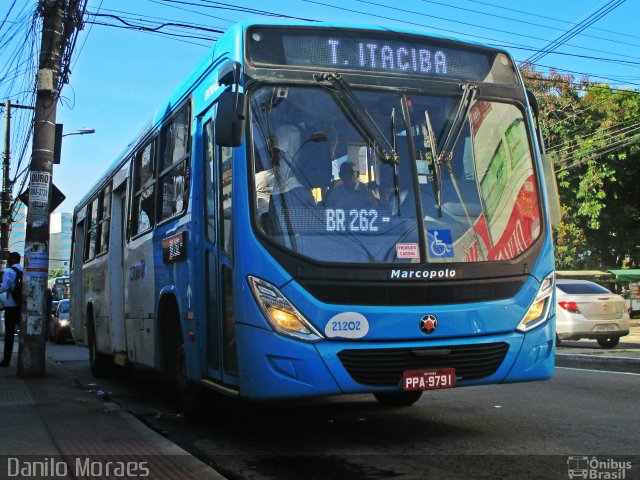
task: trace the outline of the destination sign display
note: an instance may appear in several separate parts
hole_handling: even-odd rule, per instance
[[[316,28],[284,30],[280,28],[256,27],[248,34],[248,48],[249,60],[256,65],[264,64],[327,69],[331,71],[354,70],[373,72],[417,75],[427,77],[479,82],[488,82],[514,84],[516,79],[512,63],[505,54],[471,45],[460,44],[427,37],[400,35],[389,32],[380,32]]]

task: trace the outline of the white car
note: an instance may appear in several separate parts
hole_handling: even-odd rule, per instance
[[[629,316],[626,310],[626,304],[623,297],[613,293],[598,284],[589,281],[562,279],[556,281],[556,323],[557,345],[563,340],[596,339],[601,348],[613,348],[619,343],[619,339],[629,333]]]

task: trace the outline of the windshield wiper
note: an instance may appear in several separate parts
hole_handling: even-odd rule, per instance
[[[399,183],[398,162],[394,162],[392,166],[393,170],[393,177],[394,183],[393,187],[396,200],[396,212],[399,217],[401,214]],[[397,138],[396,117],[396,113],[395,108],[392,108],[391,115],[391,130],[392,148],[394,152],[397,152]]]
[[[358,128],[366,139],[372,143],[383,161],[387,163],[396,164],[399,162],[399,156],[380,128],[360,101],[353,92],[348,83],[344,81],[340,75],[336,73],[322,73],[314,76],[315,81],[332,93],[339,104]]]
[[[480,252],[485,259],[485,257],[482,251],[480,240],[476,231],[470,214],[457,181],[453,167],[451,162],[455,148],[465,125],[466,119],[469,114],[477,94],[477,87],[467,83],[463,87],[463,94],[442,149],[438,148],[437,142],[428,111],[425,109],[425,124],[427,131],[428,140],[431,147],[434,168],[433,172],[434,176],[434,191],[437,201],[438,216],[442,217],[442,172],[441,167],[443,163],[445,164],[452,184],[465,214],[468,223],[478,246]]]
[[[432,172],[433,180],[432,184],[433,186],[434,196],[436,200],[437,211],[438,217],[442,217],[442,204],[441,193],[442,189],[441,166],[437,156],[437,142],[428,111],[425,109],[425,124],[427,131],[427,137],[431,151]]]
[[[463,129],[464,129],[465,123],[475,99],[477,95],[477,86],[470,84],[465,84],[462,86],[463,92],[459,105],[446,136],[442,148],[438,153],[440,163],[451,161],[452,156]]]
[[[438,148],[434,130],[432,126],[428,112],[425,109],[425,123],[427,130],[432,153],[434,168],[434,186],[437,203],[438,216],[442,216],[442,182],[441,167],[443,163],[446,164],[448,169],[452,170],[450,165],[456,145],[464,128],[465,123],[477,95],[477,86],[470,84],[464,84],[462,87],[463,91],[461,99],[449,129],[446,135],[442,148]]]

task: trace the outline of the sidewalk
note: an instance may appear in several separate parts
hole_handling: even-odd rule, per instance
[[[618,346],[612,349],[601,349],[595,340],[565,341],[556,349],[556,366],[564,367],[616,371],[621,372],[640,373],[640,320],[636,319],[631,321],[629,335],[622,337]]]
[[[220,479],[224,478],[207,465],[149,428],[113,403],[99,399],[94,392],[82,390],[60,365],[47,361],[45,377],[30,379],[19,379],[16,375],[17,354],[14,355],[11,368],[0,368],[0,423],[2,430],[0,437],[0,478],[129,478],[144,477],[152,479]]]

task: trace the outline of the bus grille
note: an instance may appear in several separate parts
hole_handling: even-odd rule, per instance
[[[462,282],[445,282],[438,284],[399,284],[379,283],[348,285],[343,282],[339,283],[299,280],[300,284],[312,295],[317,299],[328,304],[386,306],[442,305],[491,301],[512,298],[517,294],[524,284],[525,277],[494,280],[470,280]]]
[[[422,348],[374,349],[362,349],[344,350],[338,353],[339,358],[345,368],[353,379],[360,384],[371,386],[399,386],[404,371],[440,368],[455,368],[457,380],[469,380],[478,379],[489,376],[496,372],[504,359],[509,347],[508,343],[489,343],[487,344]]]

